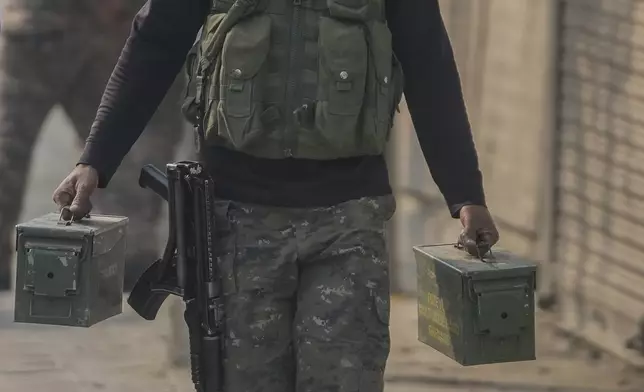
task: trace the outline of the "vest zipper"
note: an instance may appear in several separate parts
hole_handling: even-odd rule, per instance
[[[295,73],[296,66],[299,59],[298,52],[300,41],[298,38],[301,28],[301,8],[302,0],[293,0],[293,6],[292,21],[290,39],[290,52],[286,100],[286,113],[291,114],[295,98],[297,91],[298,77]],[[295,133],[293,121],[287,121],[287,125],[284,136],[284,153],[288,158],[293,156]]]

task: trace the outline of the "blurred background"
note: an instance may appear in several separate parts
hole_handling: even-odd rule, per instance
[[[455,51],[481,163],[489,206],[501,231],[501,246],[539,263],[538,361],[463,369],[416,341],[417,318],[415,304],[416,266],[412,251],[413,245],[453,242],[461,228],[451,217],[430,176],[406,109],[396,118],[395,135],[388,158],[399,207],[390,226],[395,296],[392,309],[392,348],[387,375],[387,391],[515,391],[644,391],[644,170],[639,162],[644,160],[644,0],[440,0],[442,11]],[[46,387],[48,391],[133,391],[153,388],[157,391],[190,391],[191,387],[185,365],[184,337],[176,302],[164,307],[164,317],[152,323],[137,319],[125,304],[125,314],[86,330],[54,327],[14,325],[11,293],[0,294],[0,392],[10,392]],[[74,165],[81,148],[67,115],[57,106],[47,117],[33,154],[21,222],[56,209],[49,195]],[[192,136],[186,128],[184,143],[176,151],[176,159],[191,157]],[[165,217],[158,226],[160,241],[165,241]],[[0,182],[0,194],[7,192]]]

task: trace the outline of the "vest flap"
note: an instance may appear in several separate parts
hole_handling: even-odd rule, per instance
[[[333,19],[323,17],[320,21],[320,26],[319,30],[320,36],[319,42],[324,66],[329,72],[331,77],[338,82],[349,82],[357,78],[363,79],[365,76],[368,57],[365,32],[362,26]]]
[[[259,71],[264,63],[269,52],[270,46],[271,20],[270,16],[263,14],[241,21],[230,30],[224,44],[222,63],[227,76],[233,79],[246,80],[253,78]]]

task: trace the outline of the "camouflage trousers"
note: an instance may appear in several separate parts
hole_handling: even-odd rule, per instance
[[[385,236],[385,224],[396,210],[393,195],[349,201],[332,207],[309,209],[285,209],[252,205],[220,200],[216,208],[218,231],[217,257],[224,279],[223,285],[226,296],[225,391],[238,392],[383,392],[383,375],[390,348],[389,325],[390,304],[388,255]]]
[[[3,35],[0,42],[0,282],[6,276],[13,249],[13,230],[20,213],[34,149],[43,123],[53,107],[60,104],[68,116],[78,137],[79,148],[89,133],[106,84],[113,69],[129,31],[129,23],[108,34],[99,35],[72,31],[43,34]],[[128,232],[128,266],[134,259],[151,263],[158,254],[158,245],[150,231],[161,213],[162,202],[155,194],[137,187],[138,175],[143,164],[152,163],[160,167],[173,160],[176,147],[183,138],[184,123],[180,113],[181,79],[173,87],[146,130],[126,157],[107,189],[97,191],[93,197],[94,212],[125,215],[130,218]]]

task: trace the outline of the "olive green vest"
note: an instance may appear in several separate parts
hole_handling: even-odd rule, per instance
[[[215,0],[195,46],[197,59],[191,69],[195,90],[188,106],[201,133],[201,140],[207,145],[218,145],[263,158],[303,158],[323,160],[383,153],[393,124],[393,117],[402,95],[403,73],[392,51],[392,37],[385,21],[384,0]]]

